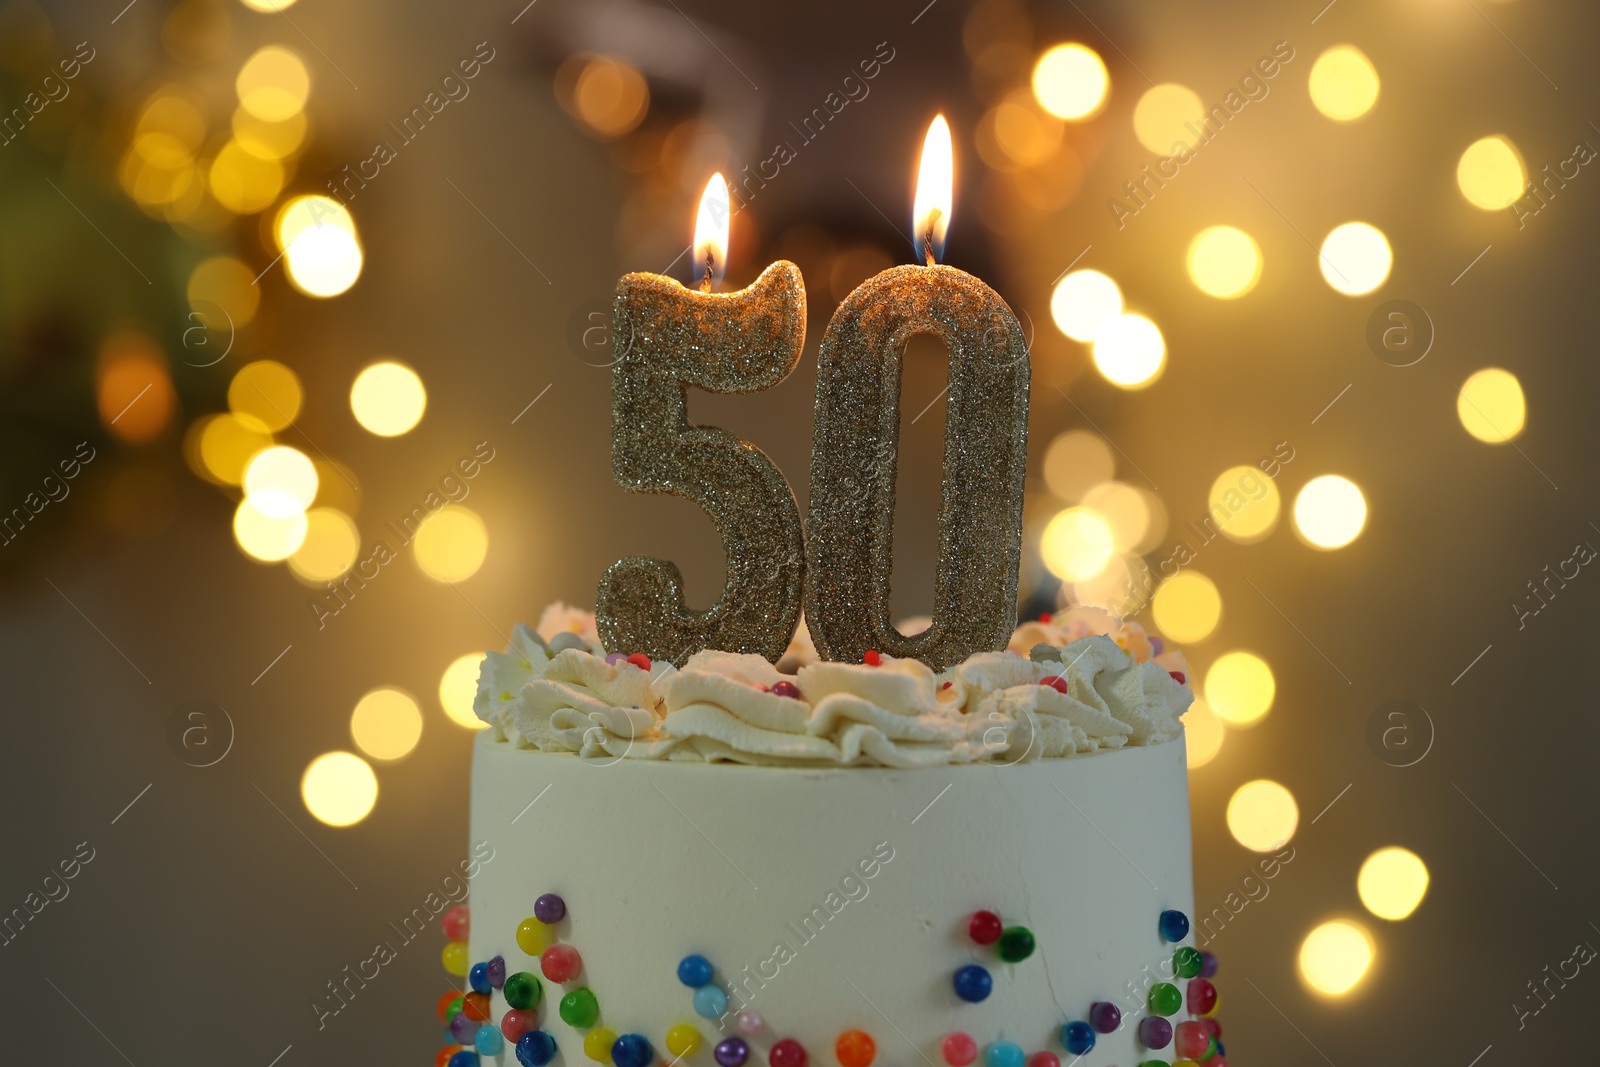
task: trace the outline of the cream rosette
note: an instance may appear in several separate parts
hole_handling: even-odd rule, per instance
[[[544,673],[552,657],[543,639],[525,624],[518,624],[514,627],[510,645],[506,652],[487,651],[480,666],[478,686],[473,705],[475,714],[493,729],[497,738],[504,739],[506,721],[524,685]]]
[[[675,743],[660,736],[658,704],[652,677],[670,675],[672,667],[658,667],[651,673],[627,663],[612,665],[583,650],[567,649],[552,657],[542,676],[525,683],[512,706],[510,720],[521,743],[546,751],[568,751],[586,758],[665,758]]]

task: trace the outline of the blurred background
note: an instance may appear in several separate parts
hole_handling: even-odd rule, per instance
[[[784,257],[803,269],[811,308],[806,360],[782,385],[752,396],[692,396],[692,417],[740,432],[773,456],[805,503],[816,343],[836,304],[868,275],[911,258],[911,182],[927,122],[942,111],[955,133],[956,203],[944,260],[987,279],[1015,309],[1032,344],[1033,380],[1022,592],[1027,617],[1086,603],[1126,614],[1186,651],[1199,701],[1188,717],[1198,911],[1219,958],[1230,1061],[1521,1063],[1568,1054],[1600,981],[1584,968],[1596,945],[1592,688],[1597,580],[1584,577],[1600,543],[1591,314],[1600,192],[1593,6],[1526,0],[1186,4],[1001,0],[742,6],[673,0],[378,5],[360,0],[139,0],[93,4],[0,3],[0,675],[4,680],[3,997],[13,1055],[141,1064],[425,1062],[437,1046],[443,934],[406,948],[335,1017],[311,1007],[464,858],[475,660],[555,599],[588,608],[602,570],[625,553],[674,559],[701,607],[722,588],[716,531],[686,500],[626,495],[609,476],[609,294],[626,270],[689,276],[688,233],[706,177],[720,169],[735,187],[728,288]],[[931,608],[945,370],[939,346],[914,343],[904,382],[894,608],[908,616]]]

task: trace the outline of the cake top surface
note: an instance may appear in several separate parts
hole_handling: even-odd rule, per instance
[[[630,758],[784,766],[877,766],[906,768],[978,762],[1013,763],[1170,741],[1181,733],[1180,717],[1192,701],[1184,656],[1134,624],[1091,608],[1078,608],[1017,627],[1006,651],[975,654],[939,673],[917,660],[871,655],[877,662],[853,664],[819,661],[803,623],[777,666],[759,656],[715,651],[698,652],[680,668],[639,655],[607,654],[598,641],[593,613],[558,603],[546,609],[536,629],[518,624],[506,652],[488,652],[481,668],[474,711],[501,738],[526,748],[604,759]],[[915,631],[920,619],[901,626]]]

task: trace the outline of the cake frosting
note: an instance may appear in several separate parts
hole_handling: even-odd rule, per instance
[[[1006,652],[976,653],[947,671],[935,672],[917,660],[876,657],[876,664],[818,663],[803,628],[777,667],[760,656],[708,650],[694,654],[681,668],[601,648],[591,614],[559,603],[546,610],[537,629],[518,624],[506,651],[486,654],[474,708],[496,737],[520,747],[598,758],[742,763],[775,766],[873,766],[907,768],[986,762],[1008,764],[1168,742],[1180,734],[1180,716],[1192,701],[1184,658],[1135,625],[1087,608],[1018,627]]]

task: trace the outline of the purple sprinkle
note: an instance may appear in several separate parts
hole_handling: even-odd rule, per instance
[[[1089,1020],[1094,1029],[1101,1034],[1108,1034],[1113,1032],[1120,1026],[1121,1018],[1120,1010],[1113,1002],[1094,1002],[1090,1007]]]
[[[715,1047],[714,1056],[718,1064],[722,1067],[742,1067],[749,1055],[749,1047],[746,1041],[738,1037],[730,1037],[718,1043]]]
[[[773,684],[771,688],[771,693],[776,696],[796,699],[800,699],[800,692],[798,688],[794,683],[787,681],[780,681]]]
[[[506,965],[502,956],[496,956],[487,962],[486,969],[487,977],[492,988],[499,989],[503,987],[506,976]]]
[[[562,920],[566,913],[564,901],[558,894],[546,893],[536,899],[534,907],[534,915],[541,922],[547,924],[554,924]]]
[[[480,1025],[480,1021],[473,1020],[463,1011],[457,1014],[452,1020],[449,1028],[451,1034],[459,1044],[472,1044]]]
[[[1208,979],[1215,976],[1218,972],[1219,966],[1217,957],[1211,952],[1202,950],[1202,964],[1200,976]]]
[[[606,664],[614,666],[621,662],[625,662],[627,658],[626,654],[618,652],[608,654],[605,659]]]
[[[1150,1015],[1141,1021],[1139,1030],[1141,1042],[1149,1049],[1156,1050],[1165,1048],[1172,1040],[1173,1031],[1171,1023],[1166,1019],[1159,1016]]]
[[[1151,636],[1148,638],[1153,655],[1161,655],[1164,649],[1164,643],[1160,637],[1156,636]]]

